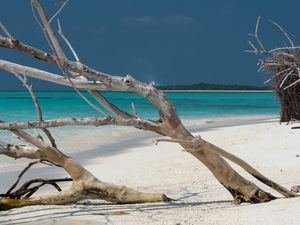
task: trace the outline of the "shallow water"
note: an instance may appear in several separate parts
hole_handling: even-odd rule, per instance
[[[210,121],[214,121],[218,118],[245,117],[275,117],[278,113],[279,107],[275,97],[272,92],[168,92],[166,94],[174,104],[185,125],[189,127],[193,127],[206,126]],[[73,92],[37,92],[43,112],[44,119],[62,118],[69,117],[79,117],[102,116],[92,108],[79,96]],[[97,128],[91,127],[78,127],[71,126],[50,129],[53,131],[57,141],[62,143],[64,147],[67,147],[76,140],[79,144],[72,147],[73,151],[82,148],[94,147],[100,136],[102,143],[110,142],[122,136],[131,135],[134,129],[109,126]],[[36,112],[30,96],[27,92],[0,92],[0,120],[7,121],[29,121],[36,120]],[[155,119],[159,117],[149,102],[143,98],[135,94],[120,92],[104,92],[104,96],[116,105],[129,112],[132,112],[132,103],[134,103],[137,112],[141,117]],[[0,131],[0,140],[8,142],[16,142],[15,138],[7,131]],[[41,133],[37,130],[32,130],[31,133],[36,134]]]
[[[279,107],[275,97],[272,92],[170,92],[166,94],[174,104],[184,124],[191,129],[201,127],[206,127],[215,122],[226,122],[231,123],[239,121],[243,122],[248,117],[255,119],[273,118],[278,115]],[[102,144],[114,143],[120,139],[128,138],[137,134],[137,129],[125,127],[108,126],[95,128],[89,126],[85,127],[69,126],[70,127],[50,128],[59,145],[65,151],[70,153],[84,150],[93,149]],[[39,101],[44,113],[44,119],[62,118],[69,117],[78,117],[101,116],[98,112],[93,109],[80,98],[76,93],[70,92],[38,92]],[[27,121],[36,120],[36,113],[31,98],[27,92],[0,92],[0,120],[7,121]],[[104,95],[115,104],[128,112],[132,111],[132,103],[134,103],[137,112],[141,117],[154,119],[159,117],[148,101],[137,95],[122,92],[114,93],[105,92]],[[0,140],[10,143],[14,143],[19,142],[8,131],[0,131]],[[41,133],[37,128],[28,132],[36,135]],[[1,156],[0,161],[3,161]]]
[[[278,114],[279,110],[278,103],[273,93],[269,92],[170,92],[165,94],[171,99],[179,114],[183,118],[200,117],[204,118],[209,117],[234,116],[239,115],[253,115]],[[79,96],[73,92],[38,92],[39,101],[44,113],[44,119],[60,118],[67,117],[81,117],[96,116],[100,114],[93,109]],[[26,121],[36,119],[36,115],[31,98],[27,92],[0,92],[0,120],[9,121]],[[104,92],[104,96],[110,100],[115,104],[128,112],[132,112],[132,103],[134,103],[137,113],[143,117],[156,118],[157,114],[148,101],[141,97],[135,94],[120,92]]]

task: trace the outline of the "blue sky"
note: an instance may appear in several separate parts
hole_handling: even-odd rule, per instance
[[[281,1],[277,0],[270,1],[254,0],[250,1],[230,0],[226,1],[208,0],[187,0],[183,1],[165,0],[153,0],[149,1],[139,0],[90,0],[86,1],[70,0],[68,4],[59,17],[65,33],[77,51],[82,62],[101,71],[115,75],[123,75],[130,74],[140,80],[147,82],[154,81],[159,84],[190,84],[200,82],[232,84],[239,84],[262,85],[266,75],[257,73],[257,56],[244,52],[248,47],[247,43],[248,33],[253,32],[257,16],[262,16],[261,31],[261,37],[268,49],[288,43],[279,31],[267,21],[271,19],[282,25],[290,34],[300,38],[299,22],[300,18],[299,10],[300,6],[300,1],[292,0]],[[30,0],[12,0],[1,2],[0,19],[16,37],[26,43],[46,51],[50,51],[39,27],[33,18],[30,5]],[[5,49],[0,49],[0,58],[56,72],[58,71],[44,64],[22,55]],[[0,90],[14,90],[19,89],[21,85],[7,73],[0,71]],[[56,89],[62,89],[62,87],[38,81],[33,81],[36,88],[45,90]],[[61,0],[57,1],[42,0],[51,15],[56,10]]]

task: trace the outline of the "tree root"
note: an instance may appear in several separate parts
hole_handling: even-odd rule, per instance
[[[258,188],[257,189],[252,191],[253,192],[248,192],[246,193],[241,190],[231,189],[233,188],[227,187],[225,188],[230,192],[233,197],[233,204],[238,205],[244,202],[253,203],[262,203],[271,201],[276,199],[276,197],[269,193],[262,190]]]
[[[12,199],[14,199],[29,198],[43,186],[49,184],[47,185],[51,185],[59,191],[61,191],[61,189],[57,183],[60,182],[65,182],[72,181],[72,179],[71,178],[51,179],[43,179],[39,178],[41,179],[33,179],[25,183],[17,190],[11,193],[10,189],[6,194],[4,194],[0,195],[0,197],[4,197]],[[32,187],[30,186],[34,184],[38,184]]]

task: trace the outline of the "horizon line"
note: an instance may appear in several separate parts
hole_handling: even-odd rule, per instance
[[[220,89],[214,90],[216,89],[207,89],[203,90],[199,89],[193,90],[184,90],[180,89],[176,90],[172,89],[173,90],[160,90],[163,92],[273,92],[273,90],[269,90],[255,89],[247,90],[243,89],[239,90]],[[74,90],[35,90],[35,92],[77,92]],[[26,90],[0,90],[0,92],[29,92]],[[103,92],[124,92],[122,91],[100,91]]]

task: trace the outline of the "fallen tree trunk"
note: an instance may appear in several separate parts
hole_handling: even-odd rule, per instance
[[[72,178],[72,184],[70,188],[57,193],[39,197],[18,199],[7,197],[2,197],[0,200],[0,210],[31,205],[51,205],[55,204],[59,205],[66,204],[75,203],[81,200],[88,199],[101,199],[120,204],[131,203],[140,203],[153,202],[168,201],[172,200],[164,195],[139,192],[125,186],[120,186],[103,182],[100,181],[84,168],[75,160],[65,155],[57,149],[46,144],[42,141],[31,136],[20,130],[10,130],[15,134],[36,147],[20,146],[15,146],[4,143],[0,144],[0,153],[14,158],[24,158],[45,160],[63,168]]]
[[[124,77],[108,75],[88,67],[80,62],[77,55],[65,36],[62,36],[69,46],[74,54],[76,62],[68,60],[56,37],[51,25],[39,1],[33,0],[33,5],[40,17],[43,28],[50,41],[54,53],[48,53],[34,48],[19,41],[12,36],[2,24],[7,37],[0,37],[0,47],[6,48],[23,53],[56,67],[61,70],[63,75],[55,74],[6,61],[0,59],[0,68],[13,74],[31,77],[72,87],[84,100],[100,113],[101,117],[89,118],[69,118],[46,121],[41,119],[35,121],[8,123],[0,122],[0,129],[10,131],[30,144],[25,146],[0,143],[0,154],[15,158],[25,158],[42,160],[61,167],[71,176],[72,182],[71,187],[58,193],[54,193],[46,196],[15,199],[8,196],[2,197],[0,201],[0,209],[6,209],[37,204],[64,204],[73,203],[85,199],[101,199],[116,203],[137,203],[167,201],[172,200],[164,195],[139,192],[127,187],[104,183],[100,181],[73,159],[63,154],[56,146],[47,143],[26,133],[20,129],[44,128],[71,125],[92,125],[96,126],[113,125],[131,126],[143,130],[149,130],[170,138],[166,140],[178,142],[183,148],[207,167],[215,177],[232,195],[236,205],[245,202],[255,203],[272,201],[276,197],[266,192],[237,173],[225,160],[225,158],[240,166],[253,176],[286,197],[296,197],[297,195],[269,179],[261,174],[243,160],[208,142],[198,137],[194,137],[183,125],[173,105],[163,92],[156,89],[153,85],[140,82],[128,75]],[[104,91],[123,91],[135,93],[149,100],[153,107],[157,110],[159,117],[157,121],[149,120],[144,120],[135,114],[130,114],[114,105],[99,92]],[[81,90],[87,91],[107,110],[104,111],[83,96]],[[117,116],[113,118],[110,113]]]

